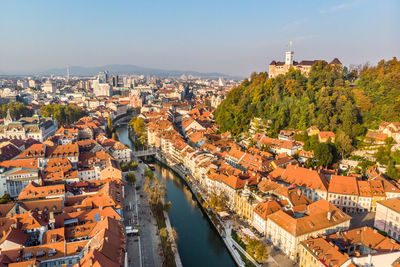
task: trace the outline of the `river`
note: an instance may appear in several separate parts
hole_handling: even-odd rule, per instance
[[[208,266],[206,267],[236,266],[223,242],[220,238],[218,234],[202,212],[198,204],[194,199],[191,192],[181,179],[170,170],[160,165],[156,164],[155,174],[165,182],[167,190],[167,201],[171,201],[172,209],[168,212],[172,226],[176,229],[178,236],[178,248],[183,266],[198,267]],[[125,144],[130,145],[131,143],[128,137],[127,126],[121,126],[118,130],[119,140]]]

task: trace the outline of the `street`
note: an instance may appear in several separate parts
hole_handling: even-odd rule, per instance
[[[160,241],[158,235],[158,231],[156,222],[151,212],[149,205],[145,199],[146,197],[143,191],[144,179],[142,176],[145,167],[143,163],[139,163],[139,159],[135,159],[139,164],[138,168],[134,172],[136,176],[136,181],[135,186],[126,181],[125,191],[124,212],[124,220],[125,226],[131,225],[140,229],[138,236],[131,235],[127,237],[128,265],[131,266],[149,267],[156,266],[161,266],[161,260]],[[136,190],[135,187],[139,185],[140,189]],[[128,173],[127,171],[124,175]]]

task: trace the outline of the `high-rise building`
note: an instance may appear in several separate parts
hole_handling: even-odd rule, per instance
[[[132,78],[128,77],[124,77],[123,79],[123,83],[124,87],[131,88],[133,88],[135,85],[135,80]]]
[[[23,89],[27,88],[28,86],[28,82],[27,82],[23,80],[18,80],[17,82],[17,86],[22,88]]]
[[[70,78],[70,69],[68,64],[67,66],[67,77],[66,78],[68,82]]]
[[[111,96],[112,94],[112,87],[107,83],[108,79],[108,71],[103,71],[99,72],[97,80],[93,80],[92,84],[93,88],[93,91],[96,96]]]
[[[42,89],[45,92],[51,93],[55,93],[56,91],[56,86],[55,82],[54,82],[49,79],[50,80],[48,80],[43,84]]]
[[[92,84],[93,88],[93,93],[97,96],[111,96],[112,94],[112,89],[110,85],[106,83],[99,83],[99,80],[94,80]]]
[[[38,84],[36,80],[32,79],[30,81],[29,79],[28,85],[29,83],[29,87],[33,88],[37,88],[38,86]]]
[[[113,75],[112,78],[112,85],[113,87],[117,87],[118,85],[118,77],[119,79],[118,75]]]
[[[99,83],[107,83],[108,79],[108,71],[101,71],[100,73],[99,71],[98,78]]]

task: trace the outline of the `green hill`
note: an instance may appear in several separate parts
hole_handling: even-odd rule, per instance
[[[355,71],[349,72],[346,67],[342,69],[321,61],[314,64],[308,77],[303,76],[300,72],[293,69],[286,74],[273,78],[269,78],[267,73],[252,74],[250,79],[246,79],[238,86],[232,89],[215,112],[215,117],[221,131],[231,131],[235,136],[247,130],[252,118],[257,117],[268,119],[272,122],[269,134],[274,135],[284,128],[305,129],[313,124],[323,130],[331,130],[337,132],[343,132],[351,138],[364,134],[367,128],[375,125],[384,120],[389,121],[400,121],[400,62],[394,58],[388,61],[381,60],[377,66],[371,67],[364,66],[359,72]]]

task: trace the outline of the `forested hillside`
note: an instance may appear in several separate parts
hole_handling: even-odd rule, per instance
[[[341,132],[352,138],[364,134],[367,127],[375,125],[383,120],[400,121],[400,62],[395,58],[389,61],[380,61],[376,67],[364,67],[358,74],[330,65],[323,61],[314,64],[308,78],[304,76],[299,71],[291,70],[286,74],[269,79],[267,73],[253,74],[249,79],[245,79],[241,85],[232,89],[214,114],[221,131],[230,130],[235,136],[248,129],[251,118],[258,117],[271,120],[270,134],[273,135],[283,128],[305,129],[314,124],[322,130],[331,130],[337,133]]]

